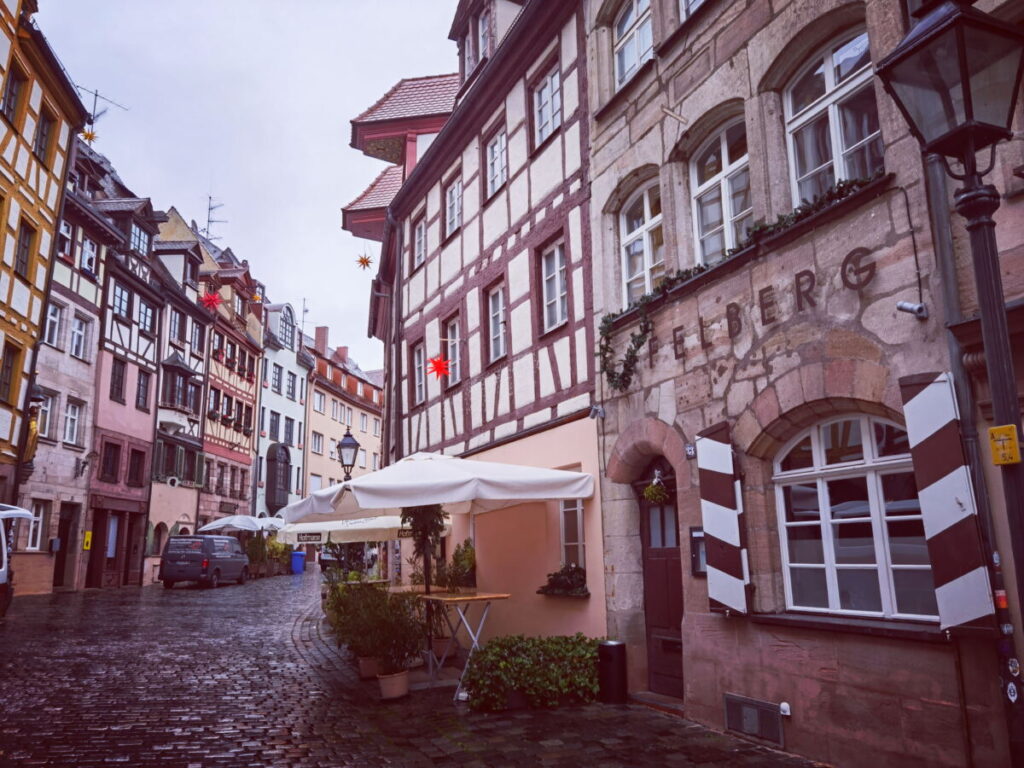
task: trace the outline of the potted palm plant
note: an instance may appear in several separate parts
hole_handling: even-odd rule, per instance
[[[378,677],[382,699],[399,698],[407,694],[409,689],[408,672],[409,665],[419,654],[422,646],[425,627],[417,609],[418,598],[414,593],[386,593],[386,599],[381,606],[382,610],[371,633],[380,665]]]

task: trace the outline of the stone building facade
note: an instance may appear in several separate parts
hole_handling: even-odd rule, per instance
[[[628,642],[631,687],[679,697],[689,718],[742,731],[826,762],[843,765],[1006,765],[1007,749],[991,591],[981,559],[978,588],[949,601],[943,588],[957,564],[926,535],[927,500],[917,485],[928,469],[910,448],[923,440],[904,407],[925,373],[949,371],[962,409],[977,410],[970,381],[957,375],[945,322],[970,311],[973,290],[962,228],[949,217],[949,195],[875,77],[871,65],[894,47],[912,23],[906,4],[894,0],[789,2],[591,0],[587,5],[591,104],[592,228],[598,273],[593,294],[604,369],[597,394],[607,416],[602,422],[604,543],[609,635]],[[1000,218],[1008,299],[1021,297],[1019,141],[1001,149],[996,182],[1008,197]],[[987,525],[1008,568],[1009,547],[997,502],[976,516],[969,482],[956,497],[968,514],[955,548],[978,551]],[[1021,23],[1019,3],[986,3],[1010,22]],[[923,318],[896,310],[899,301],[930,308]],[[956,268],[945,271],[938,254],[946,247]]]

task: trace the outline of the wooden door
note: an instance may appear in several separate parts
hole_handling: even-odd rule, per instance
[[[669,499],[661,503],[652,503],[640,496],[641,531],[643,560],[645,618],[648,656],[648,685],[652,692],[683,698],[683,670],[681,624],[683,611],[682,592],[682,577],[678,519],[675,501],[675,490],[668,476],[665,483]]]
[[[73,564],[75,559],[72,550],[74,543],[76,530],[75,521],[77,514],[78,504],[61,503],[59,513],[58,537],[60,542],[60,547],[54,559],[53,582],[53,587],[61,587],[71,582],[72,586],[74,582],[73,570],[69,576],[69,566]]]

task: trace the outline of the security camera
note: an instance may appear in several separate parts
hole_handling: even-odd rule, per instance
[[[914,315],[918,320],[926,320],[929,316],[927,305],[923,303],[915,303],[904,301],[899,301],[896,305],[897,310]]]

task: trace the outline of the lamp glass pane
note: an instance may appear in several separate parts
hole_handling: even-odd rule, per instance
[[[1010,126],[1017,72],[1024,49],[1019,41],[996,32],[969,26],[964,28],[964,40],[975,121],[1007,128]]]
[[[892,66],[889,72],[889,83],[894,93],[926,143],[947,133],[963,123],[966,119],[961,75],[959,69],[955,31],[948,30],[930,42],[920,50]]]

